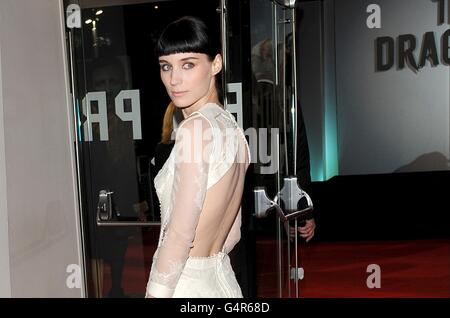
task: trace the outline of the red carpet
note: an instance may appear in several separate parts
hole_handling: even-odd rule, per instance
[[[376,241],[362,242],[302,243],[298,252],[300,264],[304,269],[305,275],[304,279],[300,281],[300,297],[369,297],[437,297],[450,297],[450,240],[421,240],[419,241]],[[257,253],[258,263],[262,270],[257,275],[258,297],[276,297],[276,288],[267,288],[267,284],[274,287],[276,282],[275,261],[273,256],[276,246],[272,240],[262,240],[257,242]],[[372,274],[366,272],[368,264],[376,264],[380,266],[381,272],[381,287],[372,289],[367,287],[366,280]],[[291,288],[292,296],[296,296],[293,283]]]
[[[352,297],[426,297],[450,298],[450,240],[412,240],[408,241],[375,241],[353,242],[318,242],[302,243],[298,251],[300,266],[304,267],[305,277],[299,282],[300,288],[300,297],[312,297],[316,298],[329,297],[347,298]],[[142,239],[139,235],[130,239],[126,257],[122,285],[126,295],[133,297],[143,297],[150,267],[151,258],[155,249],[158,229],[153,229],[144,235],[144,247],[142,247]],[[277,297],[276,254],[276,241],[269,239],[259,239],[257,243],[257,297]],[[376,264],[380,266],[381,272],[381,288],[369,289],[366,284],[366,280],[371,273],[366,272],[368,264]],[[104,265],[104,280],[103,289],[105,295],[110,287],[110,271],[108,265]],[[284,297],[288,297],[286,282],[285,287]],[[290,289],[295,298],[294,284]]]

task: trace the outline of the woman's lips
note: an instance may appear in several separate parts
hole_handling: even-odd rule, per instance
[[[171,92],[173,96],[178,97],[183,95],[188,91],[173,91]]]

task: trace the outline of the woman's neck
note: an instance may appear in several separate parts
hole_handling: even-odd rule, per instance
[[[188,107],[182,109],[182,111],[184,118],[186,118],[190,116],[193,112],[197,111],[202,108],[202,107],[208,103],[214,103],[219,104],[218,96],[216,90],[212,90],[210,93],[199,100],[195,103]]]

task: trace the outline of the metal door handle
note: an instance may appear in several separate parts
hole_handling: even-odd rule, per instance
[[[111,221],[113,217],[113,211],[112,196],[113,192],[108,190],[100,190],[99,194],[99,198],[97,208],[97,222],[102,221]]]
[[[265,218],[273,208],[275,209],[278,216],[283,222],[287,222],[291,220],[305,221],[306,219],[311,218],[313,211],[313,204],[309,195],[297,185],[297,177],[285,177],[283,187],[272,201],[268,198],[264,187],[258,187],[254,189],[255,209],[254,216],[258,218]],[[299,202],[302,198],[306,198],[308,206],[302,210],[298,210],[297,207]],[[279,204],[280,199],[283,201],[286,211],[282,210]]]

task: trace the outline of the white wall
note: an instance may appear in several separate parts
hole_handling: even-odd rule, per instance
[[[450,67],[441,63],[441,35],[450,27],[447,23],[437,26],[437,3],[425,0],[348,0],[346,1],[335,1],[336,67],[339,155],[339,171],[340,175],[351,174],[384,173],[414,171],[448,170],[449,146],[449,101]],[[418,62],[424,32],[434,31],[440,65],[431,68],[429,60],[417,74],[407,67],[401,70],[397,70],[397,37],[402,34],[413,34],[416,38],[415,58]],[[381,36],[389,36],[395,39],[395,64],[389,71],[375,72],[375,39]],[[377,3],[381,9],[381,29],[369,29],[366,25],[366,20],[369,15],[366,11],[367,5]]]
[[[8,221],[7,204],[6,173],[5,150],[4,138],[3,111],[2,79],[2,75],[1,62],[0,65],[0,283],[0,297],[11,297],[9,254]],[[2,49],[0,40],[0,62],[1,60],[1,53]]]
[[[0,5],[0,200],[0,278],[2,282],[0,289],[1,296],[24,297],[81,297],[84,293],[82,288],[68,288],[65,281],[69,275],[66,271],[68,264],[82,265],[80,234],[78,215],[72,124],[66,59],[62,0],[1,0]],[[10,287],[4,281],[8,282],[9,275]]]

